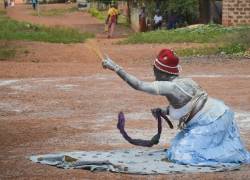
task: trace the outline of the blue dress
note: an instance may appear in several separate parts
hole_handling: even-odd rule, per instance
[[[243,143],[240,138],[239,130],[234,119],[234,114],[232,110],[222,102],[218,100],[209,97],[207,102],[201,111],[197,113],[182,131],[180,131],[172,141],[170,147],[167,151],[167,157],[170,161],[175,162],[180,164],[201,165],[218,165],[231,163],[235,164],[250,163],[250,153],[246,149]]]

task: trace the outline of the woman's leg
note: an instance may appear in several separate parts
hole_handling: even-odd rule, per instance
[[[32,3],[32,6],[35,11],[36,8],[36,4],[34,3]]]
[[[116,23],[111,23],[110,30],[110,34],[109,32],[110,37],[113,37],[113,35]]]
[[[167,152],[167,158],[172,161],[183,164],[197,164],[195,165],[203,164],[212,165],[210,164],[225,163],[247,163],[250,159],[249,154],[241,141],[237,126],[234,120],[234,115],[232,111],[228,108],[222,115],[218,117],[213,121],[209,121],[206,123],[206,119],[213,118],[216,112],[209,112],[209,115],[204,114],[203,117],[199,118],[193,126],[188,127],[180,132],[174,139],[170,147]]]

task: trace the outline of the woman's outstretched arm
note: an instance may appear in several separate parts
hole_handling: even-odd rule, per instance
[[[148,82],[142,81],[136,78],[135,76],[131,75],[125,71],[125,70],[110,59],[109,58],[105,58],[102,63],[103,67],[111,70],[116,72],[119,76],[133,88],[137,90],[145,92],[156,95],[166,95],[171,93],[173,88],[173,84],[172,82],[164,81],[165,82],[161,81]]]

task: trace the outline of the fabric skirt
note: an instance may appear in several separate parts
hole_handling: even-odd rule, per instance
[[[239,131],[234,118],[234,114],[232,110],[222,102],[218,100],[209,97],[207,102],[201,111],[197,113],[184,129],[179,132],[172,141],[170,147],[167,151],[167,158],[171,161],[181,164],[200,165],[214,165],[226,163],[235,163],[239,164],[244,163],[250,163],[250,153],[246,149],[242,141],[241,142]]]

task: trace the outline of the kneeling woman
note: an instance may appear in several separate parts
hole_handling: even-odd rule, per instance
[[[151,94],[165,96],[170,104],[167,108],[163,110],[171,119],[179,121],[179,127],[181,130],[172,141],[170,147],[167,151],[167,157],[170,161],[182,164],[201,165],[215,165],[219,163],[250,163],[250,154],[245,148],[240,138],[239,131],[235,122],[233,111],[221,101],[207,96],[207,93],[195,82],[189,78],[183,78],[179,77],[179,72],[180,68],[178,59],[170,49],[162,49],[156,59],[155,59],[153,68],[156,81],[152,82],[144,82],[129,74],[109,58],[104,59],[102,63],[104,68],[106,68],[116,72],[120,77],[132,87],[137,90],[143,91]]]

